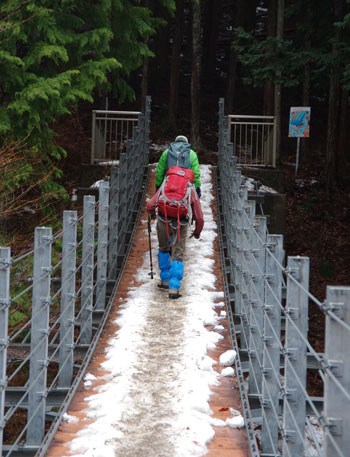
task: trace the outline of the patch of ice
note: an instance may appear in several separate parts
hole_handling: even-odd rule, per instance
[[[231,366],[225,368],[221,371],[220,375],[223,377],[233,376],[234,374],[234,370]]]
[[[62,417],[62,420],[69,423],[76,423],[80,420],[75,416],[73,416],[66,413],[64,413]]]
[[[226,419],[226,424],[232,428],[242,428],[244,425],[244,419],[240,414],[239,416],[235,416]]]
[[[224,353],[220,355],[220,365],[224,366],[228,366],[226,367],[233,365],[235,359],[237,354],[235,350],[229,350]]]

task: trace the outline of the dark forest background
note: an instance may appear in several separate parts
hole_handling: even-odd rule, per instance
[[[350,1],[344,0],[107,0],[1,0],[0,10],[0,244],[27,248],[34,226],[49,222],[59,224],[62,209],[69,207],[72,189],[78,186],[81,164],[90,161],[91,110],[105,108],[107,98],[109,109],[143,109],[146,95],[152,96],[151,141],[162,144],[172,140],[177,133],[188,136],[201,161],[216,162],[219,97],[225,97],[226,114],[275,114],[279,122],[278,167],[286,176],[287,216],[286,250],[292,254],[309,255],[312,259],[312,289],[316,294],[327,283],[348,283],[350,208],[349,165],[350,133],[349,110],[350,70]],[[296,141],[287,137],[290,106],[311,106],[311,138],[302,140],[299,179],[294,176]]]

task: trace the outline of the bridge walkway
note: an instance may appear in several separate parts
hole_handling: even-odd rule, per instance
[[[148,274],[150,270],[146,211],[143,210],[132,248],[114,302],[114,306],[84,378],[45,456],[114,457],[180,457],[205,455],[211,457],[247,457],[250,453],[245,427],[234,427],[243,419],[239,414],[242,410],[238,381],[234,374],[224,376],[222,371],[231,372],[220,363],[220,357],[233,348],[225,309],[218,239],[216,232],[215,200],[213,194],[213,176],[211,166],[201,166],[202,186],[202,203],[205,225],[200,241],[189,239],[186,250],[185,269],[181,299],[170,301],[165,291],[156,288],[159,279],[158,270],[155,265],[156,277],[152,280]],[[157,244],[154,221],[152,225],[152,247],[153,265],[157,264]],[[146,199],[152,196],[154,188],[154,169],[148,184]]]

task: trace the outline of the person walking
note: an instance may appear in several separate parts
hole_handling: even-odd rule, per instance
[[[169,290],[169,298],[176,299],[180,297],[181,280],[183,279],[184,269],[183,260],[188,232],[188,227],[192,221],[192,216],[195,223],[195,228],[190,236],[199,239],[204,223],[203,214],[198,194],[194,187],[195,175],[193,171],[175,167],[170,167],[166,175],[166,179],[162,186],[158,188],[155,194],[148,202],[146,206],[149,217],[153,217],[157,214],[157,234],[159,247],[158,254],[158,262],[161,281],[158,287]],[[185,197],[180,195],[182,189],[187,193]],[[181,202],[176,204],[176,198]]]
[[[195,175],[194,185],[199,198],[201,195],[201,187],[199,163],[197,154],[191,147],[186,136],[179,134],[166,150],[164,150],[157,164],[155,185],[157,191],[163,182],[167,171],[173,166],[178,166],[187,169],[191,169]]]

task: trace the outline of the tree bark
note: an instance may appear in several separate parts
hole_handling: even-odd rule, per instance
[[[148,56],[144,56],[143,61],[142,73],[141,92],[141,111],[145,113],[146,99],[146,98],[148,94],[148,83],[149,63],[149,58]],[[149,45],[149,41],[147,41],[147,45]]]
[[[272,81],[267,81],[264,85],[264,115],[270,116],[274,114],[274,86]],[[275,37],[276,35],[277,8],[277,0],[268,0],[268,12],[267,33],[267,37]]]
[[[149,57],[144,55],[143,60],[142,72],[141,91],[141,111],[145,113],[146,103],[146,98],[148,94],[148,89],[149,67]],[[151,0],[144,0],[144,7],[146,8],[150,8],[151,4]],[[151,46],[150,45],[150,40],[147,40],[146,43],[147,47]]]
[[[276,162],[280,161],[281,137],[281,96],[282,88],[281,84],[275,84],[274,93],[274,114],[276,117],[277,141],[276,144]],[[276,36],[278,40],[283,40],[284,22],[284,12],[285,0],[278,0],[277,21]],[[280,72],[277,72],[277,77],[282,75]]]
[[[332,66],[330,81],[329,95],[328,118],[327,144],[326,155],[325,179],[328,196],[331,197],[336,179],[337,153],[337,139],[339,132],[339,118],[340,96],[340,62],[337,63]],[[344,0],[334,0],[334,22],[339,21],[343,18],[344,6]],[[332,53],[336,62],[338,57],[339,49],[339,42],[341,39],[341,28],[335,28],[335,41],[332,47]]]
[[[176,0],[175,34],[172,52],[170,80],[169,112],[169,122],[170,128],[175,129],[176,127],[177,110],[178,102],[179,77],[180,65],[180,59],[181,45],[183,33],[184,15],[184,0]]]
[[[230,46],[229,55],[228,76],[227,81],[226,94],[226,98],[225,105],[228,113],[232,114],[233,110],[235,94],[235,90],[237,75],[237,71],[238,57],[236,51]],[[244,27],[244,13],[246,6],[246,0],[237,0],[236,4],[236,8],[234,13],[233,26],[234,28],[239,27]]]
[[[215,2],[209,1],[205,1],[204,14],[203,48],[203,62],[202,77],[209,81],[216,77],[216,55],[219,21],[221,14],[222,0],[216,0]]]
[[[311,81],[311,65],[310,61],[307,61],[304,66],[304,70],[303,72],[304,76],[303,81],[302,106],[306,107],[310,106]],[[308,164],[310,163],[310,138],[305,138],[301,140],[301,163]],[[311,50],[311,40],[306,38],[304,46],[305,50]],[[306,14],[311,15],[310,8]]]
[[[154,10],[154,16],[163,18],[168,23],[160,27],[153,39],[153,44],[152,49],[155,55],[155,56],[152,60],[150,72],[151,76],[151,83],[154,90],[158,87],[161,82],[168,79],[170,67],[169,48],[170,29],[169,24],[172,19],[167,8],[157,2],[155,3],[158,5]]]
[[[339,131],[338,150],[338,157],[336,169],[336,179],[339,184],[343,184],[345,176],[348,176],[348,165],[346,159],[345,151],[348,151],[349,143],[349,127],[348,129],[349,121],[349,108],[348,104],[349,96],[349,91],[343,88],[341,92],[340,111]]]
[[[191,134],[191,142],[193,146],[197,150],[201,148],[200,131],[200,62],[201,56],[200,35],[201,29],[200,24],[201,14],[200,0],[197,2],[192,2],[192,12],[193,10],[192,21],[192,72],[191,89],[192,111]]]

